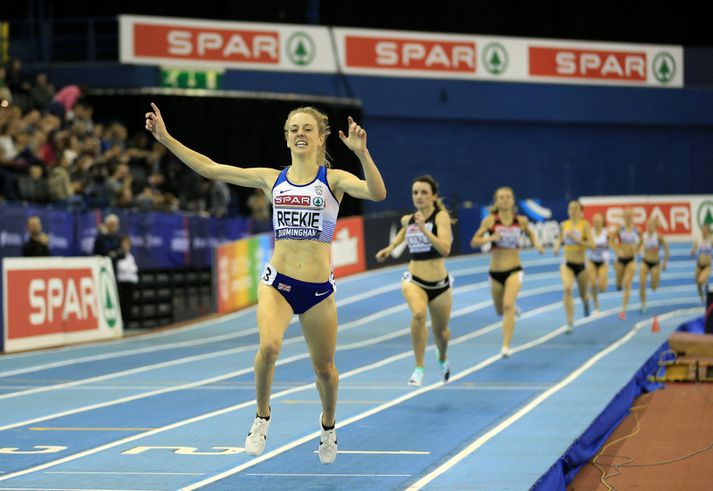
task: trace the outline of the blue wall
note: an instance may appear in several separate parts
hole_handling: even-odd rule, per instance
[[[410,207],[409,191],[411,178],[420,173],[431,173],[441,184],[443,195],[487,203],[497,185],[510,184],[521,198],[567,199],[583,195],[616,194],[675,194],[711,192],[713,183],[713,89],[671,89],[600,86],[474,82],[449,80],[342,76],[241,71],[232,70],[223,76],[223,89],[354,97],[362,100],[370,148],[388,185],[389,196],[385,202],[366,204],[367,212]],[[85,67],[52,67],[50,76],[61,85],[77,78],[94,87],[136,87],[158,83],[157,68],[101,65]],[[343,127],[343,122],[332,121],[333,129]]]

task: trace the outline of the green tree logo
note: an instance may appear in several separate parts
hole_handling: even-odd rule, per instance
[[[493,75],[499,75],[503,73],[507,70],[509,60],[507,51],[502,44],[495,42],[491,42],[485,46],[481,53],[482,61],[483,65],[488,72]]]
[[[697,221],[699,228],[707,227],[713,230],[713,201],[704,201],[698,208],[696,213]]]
[[[117,323],[119,316],[119,307],[118,296],[114,282],[108,272],[106,267],[102,267],[99,274],[99,295],[100,309],[104,318],[106,321],[109,328],[113,328]]]
[[[662,52],[653,57],[652,68],[654,76],[660,83],[665,84],[670,82],[674,77],[676,73],[676,62],[672,55],[666,52]]]
[[[297,66],[304,66],[308,65],[314,60],[316,53],[316,45],[313,39],[305,32],[296,32],[287,39],[286,52],[289,60]]]

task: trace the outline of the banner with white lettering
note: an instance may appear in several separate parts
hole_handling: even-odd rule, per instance
[[[10,352],[122,337],[123,329],[119,299],[113,270],[110,259],[101,257],[81,258],[5,258],[2,263],[3,341],[3,351]]]
[[[221,70],[230,69],[273,70],[296,72],[340,73],[389,77],[417,77],[540,83],[624,85],[632,86],[683,87],[683,46],[538,39],[347,28],[334,28],[284,24],[270,24],[120,15],[120,62],[168,67]]]
[[[681,46],[648,45],[554,40],[539,40],[490,36],[479,36],[342,28],[335,28],[341,63],[344,73],[355,74],[406,77],[449,78],[498,81],[573,84],[597,84],[638,86],[683,87],[683,50]]]
[[[689,242],[700,238],[700,230],[702,226],[713,227],[713,195],[672,195],[648,196],[620,196],[582,197],[580,200],[584,207],[585,217],[590,220],[596,214],[602,214],[608,227],[612,229],[623,223],[623,211],[628,208],[632,210],[634,224],[642,231],[648,219],[653,218],[657,220],[659,228],[669,242]]]
[[[683,87],[683,50],[681,46],[515,38],[496,36],[432,33],[348,28],[334,28],[284,24],[272,24],[122,15],[120,19],[120,60],[124,63],[156,65],[164,67],[221,70],[240,69],[408,77],[447,78],[477,80],[571,84],[596,84],[665,87]]]
[[[330,32],[327,28],[302,25],[270,24],[140,16],[120,15],[119,19],[120,35],[120,61],[124,63],[158,65],[166,67],[223,69],[233,68],[261,70],[336,73]]]

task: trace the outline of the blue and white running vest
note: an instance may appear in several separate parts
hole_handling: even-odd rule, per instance
[[[316,178],[312,182],[302,185],[293,184],[287,178],[287,172],[289,168],[283,170],[279,175],[272,189],[273,222],[274,236],[275,240],[311,240],[326,243],[332,242],[339,209],[339,203],[333,194],[327,182],[327,168],[320,165]]]
[[[594,236],[594,242],[595,248],[589,251],[590,256],[590,260],[598,262],[608,262],[609,258],[609,238],[606,229],[602,229],[599,234]],[[596,233],[592,229],[593,234]]]
[[[660,244],[659,239],[657,232],[652,233],[654,234],[649,234],[647,230],[642,235],[644,249],[654,250],[659,248]]]

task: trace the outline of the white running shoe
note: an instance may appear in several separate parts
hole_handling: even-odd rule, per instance
[[[423,382],[424,372],[423,368],[415,368],[408,381],[408,385],[413,386],[421,387]]]
[[[441,378],[443,383],[447,383],[450,377],[450,369],[448,359],[441,361],[440,358],[440,352],[438,348],[436,348],[435,352],[437,360],[439,364],[441,374]]]
[[[504,358],[509,358],[512,354],[511,350],[509,347],[503,346],[501,350],[501,356]]]
[[[268,431],[270,423],[270,421],[256,416],[249,433],[245,441],[245,450],[248,455],[259,456],[264,450]]]
[[[322,423],[322,414],[320,414],[319,423],[320,421],[320,432],[319,457],[322,464],[330,464],[335,461],[337,454],[337,444],[336,429],[324,430]]]
[[[447,383],[450,377],[450,369],[448,360],[443,361],[445,362],[439,362],[441,374],[441,378],[443,383]]]
[[[565,334],[571,334],[574,330],[574,325],[569,323],[568,323],[565,328]]]

